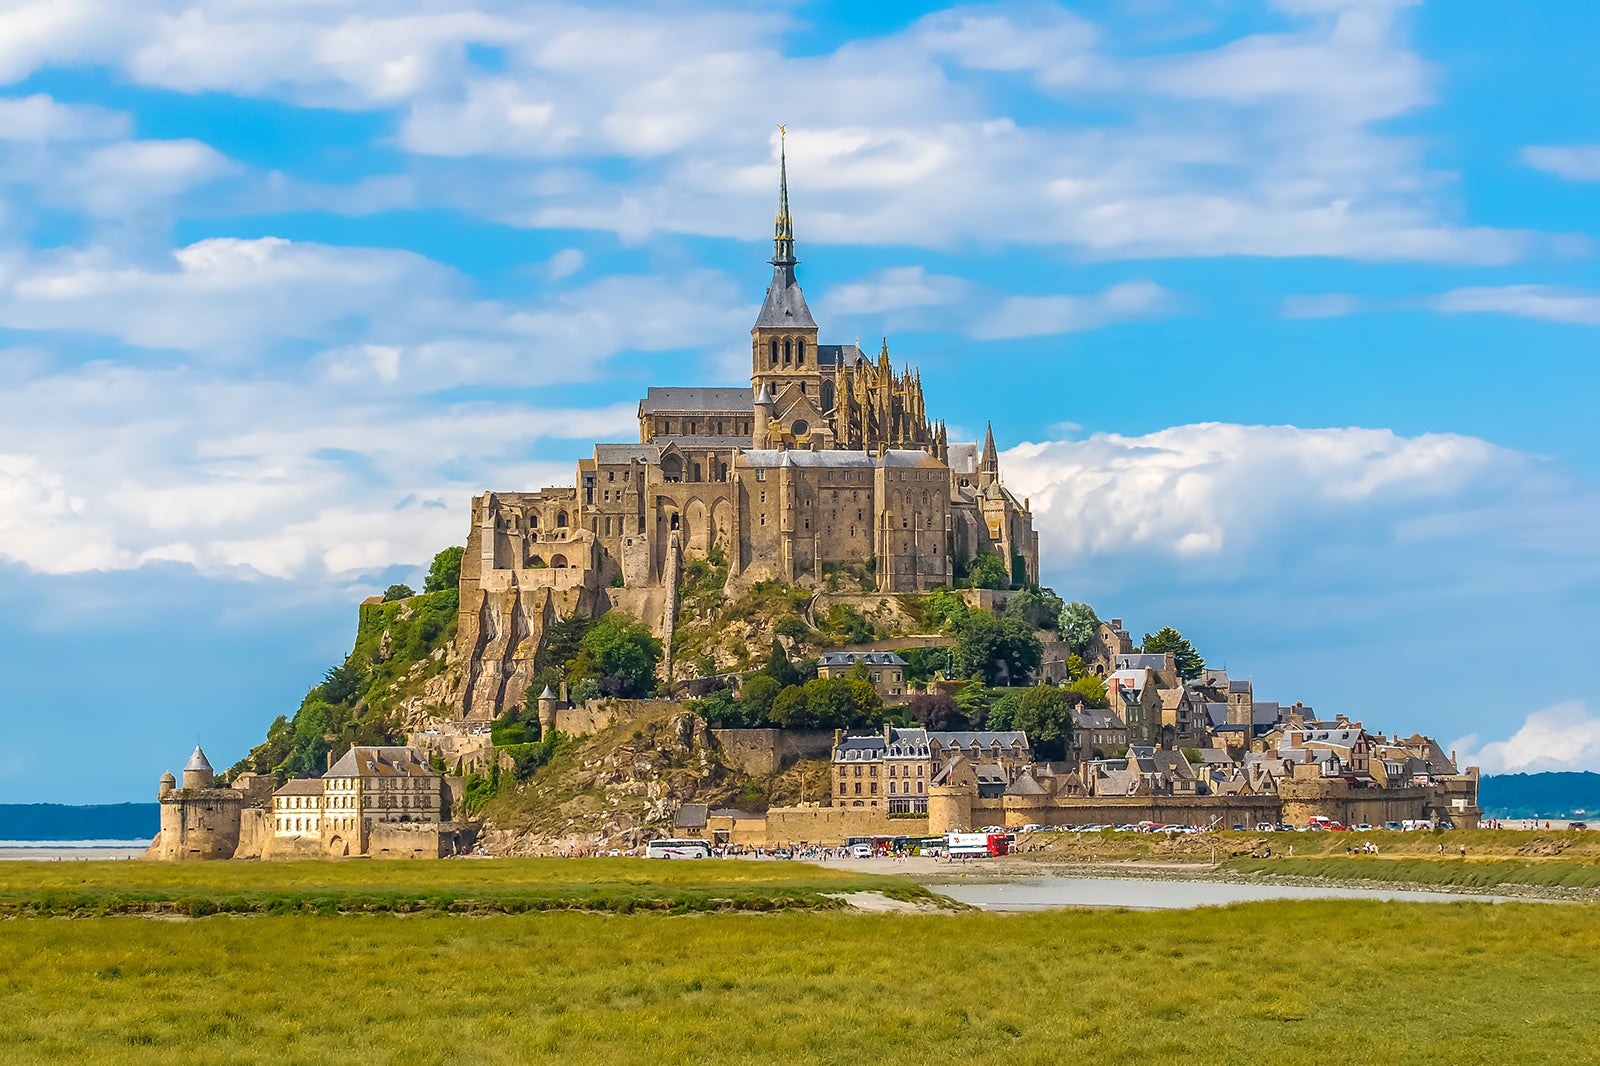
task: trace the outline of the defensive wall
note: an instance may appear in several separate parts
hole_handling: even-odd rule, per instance
[[[765,841],[768,845],[788,843],[840,844],[851,836],[904,835],[923,835],[929,831],[927,817],[890,816],[886,811],[862,808],[808,807],[771,808],[766,812]]]
[[[827,758],[831,756],[834,739],[833,731],[814,730],[749,729],[711,729],[711,734],[721,750],[724,762],[729,766],[753,777],[765,777],[780,773],[801,760]]]

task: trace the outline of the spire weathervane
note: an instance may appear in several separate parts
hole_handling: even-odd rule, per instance
[[[775,254],[771,261],[774,266],[785,267],[792,267],[798,262],[794,253],[793,227],[788,201],[786,170],[786,125],[777,124],[780,134],[780,200],[775,222]]]

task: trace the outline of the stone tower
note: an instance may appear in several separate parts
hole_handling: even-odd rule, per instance
[[[541,739],[548,738],[556,727],[557,709],[557,698],[547,683],[537,700],[538,717],[541,731]]]
[[[822,375],[818,359],[819,328],[812,316],[797,280],[793,228],[788,202],[785,145],[780,140],[780,194],[775,223],[773,274],[764,302],[752,331],[752,387],[766,386],[773,397],[780,396],[789,385],[796,385],[814,402],[820,402]]]
[[[177,781],[170,772],[163,774],[159,782],[160,832],[148,853],[149,857],[167,860],[223,859],[233,857],[239,846],[242,812],[247,797],[232,787],[217,787],[213,770],[199,745],[183,769],[183,788],[176,787]]]
[[[183,770],[183,786],[185,790],[194,789],[211,789],[215,783],[213,770],[201,747],[197,746]]]

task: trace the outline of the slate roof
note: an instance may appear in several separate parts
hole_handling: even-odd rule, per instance
[[[943,747],[947,748],[957,744],[968,749],[976,741],[982,748],[989,748],[997,741],[1003,747],[1017,746],[1027,747],[1028,743],[1025,733],[1021,731],[928,731],[929,741],[936,741]]]
[[[905,666],[907,662],[893,652],[883,651],[836,651],[823,654],[817,664],[830,666],[843,665],[848,666],[853,665],[858,661],[870,665]]]
[[[817,359],[819,366],[829,366],[850,365],[858,361],[865,361],[865,356],[861,349],[855,344],[842,345],[830,344],[817,344]]]
[[[648,387],[646,397],[640,401],[639,414],[676,413],[723,413],[750,414],[753,409],[752,393],[748,387]]]
[[[706,825],[709,808],[707,804],[701,803],[683,803],[675,816],[674,824],[675,828],[702,828]]]
[[[1076,718],[1075,729],[1080,730],[1116,730],[1125,728],[1125,723],[1110,710],[1087,710],[1080,711]]]
[[[1017,796],[1039,796],[1046,795],[1047,791],[1031,774],[1024,772],[1006,789],[1006,795]]]
[[[1166,668],[1167,660],[1165,654],[1123,653],[1115,656],[1115,665],[1118,670],[1126,669],[1133,670],[1144,669],[1161,670]]]
[[[772,281],[767,290],[764,302],[755,323],[755,328],[796,328],[809,329],[816,328],[816,323],[810,312],[800,287],[792,263],[775,265]]]
[[[961,474],[972,474],[976,472],[979,458],[979,446],[975,443],[950,443],[947,448],[950,469],[954,472]]]
[[[194,771],[212,772],[212,767],[198,744],[184,768],[185,772]]]
[[[288,781],[273,794],[277,796],[293,796],[297,795],[314,796],[321,796],[324,791],[324,781],[320,778],[297,778]]]
[[[324,774],[323,778],[348,777],[404,777],[441,776],[427,766],[426,761],[416,749],[405,746],[354,746]]]

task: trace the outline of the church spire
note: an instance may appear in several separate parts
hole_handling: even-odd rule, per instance
[[[771,263],[778,267],[793,267],[798,261],[794,253],[793,225],[788,200],[786,168],[786,127],[780,124],[780,193],[779,206],[775,219],[775,252]]]
[[[987,429],[985,441],[979,466],[981,472],[993,474],[998,474],[998,461],[997,452],[992,431],[992,422],[990,422]]]

